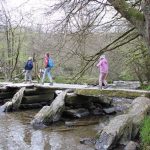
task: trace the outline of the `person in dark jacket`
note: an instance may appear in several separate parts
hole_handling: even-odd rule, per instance
[[[32,57],[29,57],[27,63],[26,61],[25,70],[25,82],[26,84],[28,80],[31,84],[32,82],[32,76],[33,62]]]

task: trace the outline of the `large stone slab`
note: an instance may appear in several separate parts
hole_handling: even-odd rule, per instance
[[[19,109],[19,108],[21,104],[24,92],[25,88],[26,87],[22,87],[13,97],[12,100],[11,100],[7,102],[3,105],[0,107],[3,108],[3,111],[8,111],[15,110]]]
[[[98,138],[95,145],[96,150],[108,150],[113,147],[116,143],[120,141],[121,143],[123,142],[125,143],[132,138],[134,138],[137,134],[139,130],[140,125],[142,121],[147,114],[150,110],[150,99],[145,97],[139,97],[134,100],[133,101],[129,110],[126,114],[117,116],[112,119],[107,126],[105,126],[101,133],[98,136]]]
[[[129,137],[131,137],[132,125],[132,119],[129,115],[125,114],[126,115],[120,115],[111,120],[108,125],[104,127],[104,128],[100,134],[96,142],[95,147],[96,150],[107,150],[113,147],[117,142],[124,134],[128,136]]]
[[[45,102],[49,102],[50,105],[50,103],[54,98],[54,93],[52,92],[50,93],[38,95],[26,96],[24,96],[22,100],[22,104],[31,104]]]
[[[75,108],[82,107],[82,105],[86,104],[87,102],[88,104],[88,99],[82,96],[80,96],[74,93],[67,93],[65,99],[65,105],[68,106],[74,106]]]
[[[63,91],[65,92],[60,93],[51,104],[50,106],[44,106],[35,116],[31,123],[34,127],[37,127],[43,125],[47,125],[54,122],[59,120],[63,112],[65,107],[65,103],[64,101],[67,91]]]
[[[132,133],[132,134],[133,139],[137,134],[139,130],[140,126],[141,123],[144,118],[150,110],[150,99],[145,97],[139,97],[137,98],[132,102],[131,107],[129,110],[128,114],[132,116],[133,120],[132,118],[133,122],[133,129],[134,129]]]
[[[75,92],[77,95],[91,96],[95,96],[94,97],[103,95],[111,97],[119,97],[130,98],[134,98],[139,97],[143,95],[143,96],[150,97],[150,91],[139,90],[135,90],[121,89],[102,89],[104,90],[98,89],[91,89],[85,88],[87,89],[76,89]]]

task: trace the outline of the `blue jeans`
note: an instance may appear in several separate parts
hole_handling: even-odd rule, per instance
[[[25,70],[25,82],[29,80],[31,83],[32,79],[32,70]]]
[[[43,84],[46,77],[46,75],[48,75],[49,81],[52,82],[52,77],[50,72],[51,68],[50,67],[46,67],[48,68],[45,68],[42,80],[42,82]]]

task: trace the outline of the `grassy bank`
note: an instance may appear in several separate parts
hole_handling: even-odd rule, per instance
[[[150,146],[150,116],[149,116],[145,118],[141,126],[140,134],[141,146],[142,148],[140,149],[145,150],[149,150]]]

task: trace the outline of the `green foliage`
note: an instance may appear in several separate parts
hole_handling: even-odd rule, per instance
[[[150,90],[150,85],[148,86],[147,86],[146,90]]]
[[[129,11],[129,15],[135,18],[136,18],[137,22],[139,19],[139,21],[143,21],[144,19],[144,15],[139,11],[133,8],[129,8],[128,13]]]
[[[150,90],[150,85],[141,85],[141,89],[146,90]]]
[[[132,75],[131,77],[130,72],[129,74],[127,70],[125,70],[121,72],[119,77],[121,80],[130,81],[128,80],[133,80]]]
[[[140,11],[133,7],[130,7],[129,3],[128,3],[124,1],[121,1],[123,2],[119,2],[121,3],[119,7],[123,10],[127,10],[128,13],[124,13],[126,14],[126,19],[128,20],[129,18],[129,21],[131,17],[134,18],[136,19],[134,20],[138,20],[143,21],[144,20],[144,16]],[[131,3],[132,5],[132,1],[130,1]]]
[[[146,150],[146,147],[149,146],[150,146],[150,116],[149,116],[145,118],[141,127],[140,134],[140,136],[142,144],[143,150]]]
[[[147,81],[149,82],[150,71],[149,66],[150,62],[149,59],[150,61],[150,56],[148,54],[148,50],[145,44],[142,40],[143,39],[139,38],[136,41],[136,43],[134,43],[134,47],[132,47],[130,48],[126,58],[127,58],[127,60],[128,64],[126,64],[130,67],[131,73],[132,71],[134,75],[135,74],[140,82],[143,83],[143,81]]]

